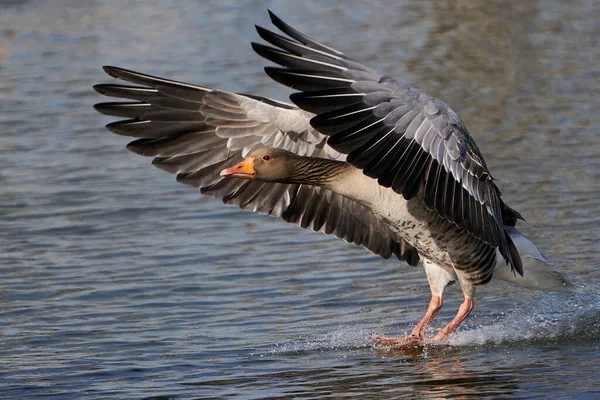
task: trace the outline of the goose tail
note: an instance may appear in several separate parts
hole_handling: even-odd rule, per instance
[[[555,292],[567,292],[573,290],[573,286],[566,276],[556,270],[553,264],[546,259],[531,241],[526,238],[514,227],[504,226],[520,255],[523,266],[523,276],[514,273],[509,265],[501,261],[496,264],[493,277],[525,288],[536,290]],[[498,259],[503,260],[500,256]]]

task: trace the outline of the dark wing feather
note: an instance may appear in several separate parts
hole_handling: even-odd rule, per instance
[[[303,35],[270,13],[273,24],[289,37],[279,35],[257,26],[258,34],[274,47],[253,43],[253,48],[262,56],[284,68],[266,67],[265,72],[276,81],[301,91],[290,96],[291,100],[302,109],[318,114],[311,120],[311,125],[322,134],[329,136],[328,145],[347,156],[347,162],[363,170],[365,174],[377,179],[381,185],[391,188],[408,199],[422,193],[426,206],[437,211],[439,215],[455,223],[486,243],[499,248],[502,255],[514,270],[522,274],[521,260],[504,228],[504,223],[513,224],[520,215],[505,205],[478,148],[464,125],[452,109],[442,102],[406,84],[380,74],[334,50]]]
[[[279,147],[301,155],[344,160],[345,156],[325,145],[326,138],[308,124],[312,115],[292,105],[258,97],[230,93],[164,79],[114,67],[104,67],[109,75],[141,86],[110,84],[96,85],[95,89],[101,94],[134,101],[100,103],[94,107],[104,114],[126,118],[106,125],[108,129],[118,134],[138,138],[128,145],[128,149],[138,154],[154,157],[153,165],[168,172],[177,174],[178,181],[201,189],[203,194],[222,199],[226,204],[235,204],[244,209],[283,218],[302,227],[324,232],[362,246],[387,259],[393,255],[415,266],[419,258],[415,250],[373,216],[367,208],[349,199],[325,190],[305,185],[276,184],[222,177],[218,174],[224,168],[239,162],[250,152],[259,147]]]

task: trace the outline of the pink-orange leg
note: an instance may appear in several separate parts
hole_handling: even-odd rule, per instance
[[[424,339],[426,329],[442,307],[443,302],[441,296],[432,295],[427,312],[415,327],[411,333],[411,334],[405,337],[396,338],[392,337],[377,337],[373,338],[373,342],[386,346],[400,347],[420,345]]]
[[[449,324],[440,331],[433,339],[433,341],[441,341],[447,339],[460,325],[464,321],[474,308],[474,303],[472,298],[465,298],[464,302],[461,305],[456,315]]]

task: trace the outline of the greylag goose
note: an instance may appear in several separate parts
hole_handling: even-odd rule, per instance
[[[255,52],[282,67],[265,67],[266,73],[278,82],[300,91],[291,95],[292,104],[246,94],[237,94],[165,79],[115,67],[103,67],[109,75],[135,85],[101,84],[94,88],[103,95],[127,99],[132,101],[99,103],[94,107],[103,114],[127,118],[106,125],[113,133],[137,138],[127,148],[141,155],[154,157],[153,165],[177,175],[177,181],[200,189],[202,193],[254,212],[262,213],[360,245],[386,259],[393,255],[413,266],[422,261],[432,294],[427,312],[408,337],[376,337],[375,343],[392,346],[418,345],[424,341],[426,328],[441,308],[445,286],[458,280],[465,298],[455,317],[432,340],[441,342],[454,332],[474,308],[473,298],[476,286],[488,283],[493,277],[536,290],[567,291],[571,285],[515,227],[522,215],[505,204],[478,147],[454,111],[442,102],[410,86],[375,71],[329,47],[308,38],[270,12],[271,21],[283,36],[257,26],[258,35],[272,46],[252,42]]]

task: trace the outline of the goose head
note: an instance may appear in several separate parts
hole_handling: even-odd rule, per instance
[[[318,186],[328,186],[349,165],[343,162],[320,158],[301,156],[279,148],[262,148],[254,151],[242,162],[220,172],[220,176],[248,179],[257,179],[266,182],[296,184],[306,184]]]
[[[258,179],[267,182],[276,182],[283,183],[290,182],[294,175],[295,165],[300,157],[290,152],[276,148],[262,148],[254,151],[243,161],[229,168],[223,169],[220,173],[221,176],[232,177],[246,179]]]

